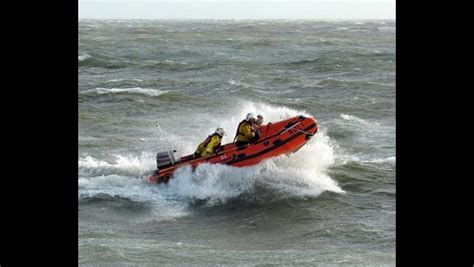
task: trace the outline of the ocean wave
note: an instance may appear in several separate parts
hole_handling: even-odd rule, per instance
[[[340,193],[345,193],[326,173],[327,168],[334,163],[334,155],[327,136],[319,132],[314,141],[308,144],[294,154],[284,155],[267,160],[255,166],[239,168],[223,165],[206,164],[198,166],[194,172],[188,167],[180,168],[166,187],[181,197],[191,201],[196,200],[206,201],[207,206],[225,203],[231,200],[238,199],[251,202],[270,202],[283,199],[316,197],[325,191]]]
[[[395,27],[378,27],[377,29],[380,31],[385,32],[395,32]]]
[[[172,66],[185,66],[189,64],[182,62],[178,62],[171,60],[165,60],[163,61],[144,61],[145,63],[149,63],[157,65]]]
[[[249,202],[271,202],[286,199],[318,197],[324,190],[339,193],[345,193],[325,172],[330,165],[334,163],[334,155],[327,136],[319,133],[314,139],[319,139],[307,145],[294,154],[281,156],[267,160],[255,166],[239,168],[225,165],[211,164],[205,164],[198,166],[193,172],[189,166],[178,169],[168,184],[154,185],[148,183],[144,175],[145,180],[130,178],[134,175],[143,175],[153,168],[154,160],[148,155],[142,159],[119,156],[115,163],[110,163],[88,156],[80,161],[80,177],[79,181],[80,199],[91,198],[101,194],[131,199],[135,201],[150,201],[150,189],[154,192],[156,199],[161,199],[159,209],[163,206],[165,202],[181,202],[181,207],[203,200],[207,206],[223,204],[236,199]],[[90,170],[100,170],[100,172],[94,172]]]
[[[130,78],[120,78],[118,79],[113,79],[105,81],[105,83],[116,83],[126,81],[139,82],[143,82],[143,80],[142,79]]]
[[[168,195],[156,186],[151,186],[147,183],[144,183],[142,179],[135,179],[127,176],[119,175],[104,175],[95,177],[80,177],[78,182],[79,186],[79,193],[78,195],[81,205],[86,205],[91,202],[93,203],[99,200],[104,200],[113,201],[141,203],[150,205],[150,210],[145,219],[155,221],[169,220],[185,216],[189,213],[189,204],[183,201],[175,200],[172,195]]]
[[[147,60],[149,61],[143,61],[140,65],[140,67],[145,68],[168,70],[194,70],[206,68],[208,65],[203,63],[201,64],[181,62],[173,61],[174,60],[153,61]]]
[[[348,80],[333,78],[325,78],[319,81],[319,85],[320,85],[327,88],[336,87],[340,87],[340,86],[352,88],[356,87],[359,88],[366,88],[369,86],[374,86],[374,85],[386,87],[395,87],[395,84],[383,83],[373,82],[362,80]]]
[[[379,157],[371,158],[370,155],[357,155],[345,154],[341,154],[336,157],[337,165],[344,165],[350,162],[355,162],[367,164],[367,163],[372,164],[370,163],[381,164],[387,164],[387,163],[393,166],[396,164],[396,158],[395,156],[383,157]]]
[[[333,73],[335,71],[339,71],[346,65],[351,64],[350,59],[346,58],[328,57],[320,57],[303,59],[295,61],[283,63],[285,65],[290,66],[294,68],[296,67],[303,68],[311,68],[315,71],[320,72],[329,72]]]
[[[97,58],[91,56],[81,59],[83,60],[79,60],[79,66],[82,67],[93,67],[109,69],[118,69],[125,68],[130,66],[132,65],[128,62],[121,61],[117,60],[112,60]]]
[[[348,83],[346,82],[348,81],[335,78],[326,78],[319,81],[319,85],[326,86],[326,87],[335,86],[339,86],[337,85]]]
[[[367,82],[367,84],[378,85],[386,87],[395,87],[395,84],[380,83],[374,82]]]
[[[273,44],[272,40],[266,39],[259,39],[255,40],[249,43],[252,45],[255,46],[271,46]]]
[[[102,88],[100,87],[98,88],[82,91],[81,94],[135,94],[139,94],[143,95],[156,97],[167,93],[171,91],[167,90],[162,90],[146,88],[137,87],[131,88]]]
[[[139,156],[129,156],[117,155],[115,161],[109,161],[101,160],[89,155],[80,159],[79,163],[80,185],[80,197],[92,197],[96,194],[103,193],[111,195],[131,198],[136,194],[140,195],[139,191],[143,190],[145,195],[149,194],[149,190],[146,185],[154,190],[155,197],[163,202],[180,202],[179,207],[203,201],[210,206],[221,204],[237,199],[250,202],[270,202],[284,199],[318,197],[324,190],[339,193],[345,193],[327,173],[328,168],[335,162],[334,147],[333,142],[322,129],[313,139],[296,153],[272,158],[254,166],[241,168],[216,164],[205,164],[198,166],[194,172],[187,166],[178,169],[168,184],[152,185],[147,182],[147,176],[155,167],[154,153],[144,153]],[[299,114],[311,116],[302,111],[260,103],[245,102],[236,104],[237,113],[220,118],[212,118],[221,122],[221,126],[231,133],[247,112],[257,112],[263,115],[266,122],[282,120]],[[181,153],[195,150],[196,143],[191,142],[183,142],[187,148],[180,147]],[[224,137],[223,143],[230,142],[233,136],[228,135]],[[145,179],[138,183],[142,179],[132,179],[142,175]],[[212,129],[200,129],[201,133]],[[130,192],[127,187],[132,187]],[[165,204],[160,203],[160,208]]]
[[[361,162],[374,163],[391,163],[395,164],[396,162],[396,157],[394,156],[390,156],[392,157],[377,158],[363,161]]]
[[[316,58],[312,59],[304,59],[296,61],[290,62],[287,64],[294,65],[298,65],[311,64],[315,63],[319,60],[321,59],[319,58]]]
[[[89,155],[83,158],[79,158],[79,176],[89,176],[110,175],[115,174],[128,175],[132,177],[135,177],[143,175],[148,172],[154,167],[154,155],[150,153],[144,153],[140,156],[122,155],[113,155],[115,161],[111,162],[97,159]]]
[[[86,53],[87,54],[85,54],[78,56],[78,61],[81,62],[89,58],[91,58],[91,56]]]
[[[357,117],[352,115],[342,114],[340,114],[340,117],[343,119],[352,123],[360,124],[365,125],[373,125],[380,126],[380,123],[376,122],[368,121]]]
[[[117,69],[124,68],[135,65],[136,63],[129,61],[115,58],[111,56],[99,53],[85,53],[85,54],[78,56],[79,66],[82,67],[93,67],[111,69]]]
[[[228,83],[231,85],[240,87],[249,88],[256,87],[252,85],[247,83],[233,80],[229,80]]]

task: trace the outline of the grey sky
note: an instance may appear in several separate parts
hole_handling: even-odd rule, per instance
[[[362,0],[337,0],[327,1],[309,0],[293,2],[288,1],[262,0],[255,1],[247,0],[222,0],[218,1],[200,0],[178,0],[173,2],[162,0],[142,0],[138,1],[128,0],[79,0],[79,18],[134,19],[395,19],[395,0],[380,0],[369,2]]]

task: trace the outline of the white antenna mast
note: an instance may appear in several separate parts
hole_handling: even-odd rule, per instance
[[[168,155],[173,165],[174,163],[173,158],[170,153],[173,153],[174,150],[171,149],[171,145],[168,139],[162,130],[160,125],[158,121],[156,121],[156,125],[158,128],[162,136],[164,137],[168,147]]]

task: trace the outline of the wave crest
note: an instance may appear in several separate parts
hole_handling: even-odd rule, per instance
[[[130,88],[104,88],[101,87],[93,89],[87,90],[80,92],[83,94],[100,94],[98,95],[105,94],[139,94],[143,95],[156,97],[167,93],[170,91],[168,90],[162,90],[147,88],[136,87]]]
[[[284,155],[267,160],[255,166],[239,168],[223,165],[205,164],[198,166],[194,172],[188,166],[178,170],[167,186],[172,191],[181,197],[191,200],[204,200],[209,205],[223,203],[236,198],[248,201],[274,201],[279,199],[294,198],[316,197],[325,191],[340,193],[345,193],[326,173],[327,169],[334,163],[333,149],[327,136],[323,133],[318,133],[310,142],[296,153],[288,155]],[[263,191],[272,193],[269,194],[257,194]]]
[[[211,164],[205,164],[198,166],[194,172],[190,168],[185,166],[177,170],[168,184],[155,185],[148,182],[147,177],[155,167],[154,152],[144,153],[139,156],[116,156],[115,161],[106,161],[87,156],[81,159],[79,163],[79,184],[80,198],[89,198],[99,194],[106,194],[116,197],[128,198],[134,201],[144,201],[153,203],[156,213],[169,212],[173,215],[176,208],[177,214],[183,214],[192,205],[196,203],[203,203],[208,206],[224,204],[234,200],[252,203],[266,203],[288,199],[315,198],[325,191],[344,193],[337,183],[328,174],[329,167],[333,165],[335,161],[334,149],[335,145],[322,128],[311,140],[296,153],[272,158],[254,166],[240,168],[225,165]],[[310,116],[307,112],[284,107],[280,107],[261,103],[245,102],[236,105],[234,115],[222,114],[220,118],[212,118],[230,133],[234,131],[239,122],[249,112],[263,115],[266,123],[277,121],[298,115]],[[195,149],[196,142],[181,142],[178,150],[184,154]],[[181,135],[176,135],[176,141],[189,141]],[[230,142],[233,136],[227,135],[222,142]],[[213,125],[211,129],[199,129],[199,133],[215,129]],[[141,175],[145,179],[132,179]]]

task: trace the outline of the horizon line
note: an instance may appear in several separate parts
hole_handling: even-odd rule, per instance
[[[195,20],[218,21],[252,21],[257,20],[261,21],[268,20],[276,20],[307,21],[378,21],[382,20],[387,21],[395,21],[395,18],[359,18],[361,19],[355,18],[251,18],[253,19],[245,18],[241,18],[243,19],[237,18],[100,18],[92,17],[90,18],[84,17],[80,18],[77,20],[111,20],[109,21],[118,20],[125,20],[130,21],[134,20],[159,21],[177,20],[186,21],[190,20],[197,21]]]

